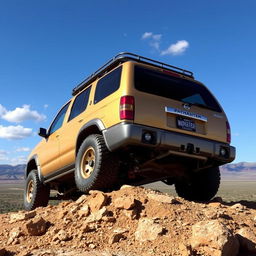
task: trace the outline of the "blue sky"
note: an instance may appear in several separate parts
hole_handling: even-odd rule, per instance
[[[232,130],[232,145],[237,146],[237,157],[235,162],[245,161],[256,162],[256,137],[254,133],[256,125],[255,111],[256,103],[255,97],[256,93],[255,79],[256,65],[256,28],[256,1],[252,0],[221,1],[189,0],[185,1],[115,0],[102,1],[64,0],[0,0],[0,160],[0,164],[14,164],[25,163],[27,155],[40,139],[36,134],[39,127],[47,127],[60,107],[70,98],[72,88],[118,52],[129,51],[193,71],[196,78],[206,84],[218,99],[228,115]]]

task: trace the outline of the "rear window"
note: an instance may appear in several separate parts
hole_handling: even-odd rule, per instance
[[[120,85],[121,73],[122,70],[121,67],[119,67],[102,78],[98,81],[95,94],[94,103],[95,104],[114,92],[118,89]]]
[[[135,66],[135,88],[140,91],[164,97],[195,105],[213,110],[218,112],[222,112],[222,111],[219,105],[207,88],[192,81],[180,78],[177,78],[158,71],[150,70],[139,66]]]

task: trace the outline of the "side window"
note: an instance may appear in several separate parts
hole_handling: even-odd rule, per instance
[[[54,132],[57,130],[62,126],[65,115],[67,110],[70,103],[69,103],[65,105],[60,111],[57,115],[52,124],[49,130],[49,134],[55,133]]]
[[[85,110],[88,104],[89,98],[91,87],[90,87],[84,91],[77,96],[73,104],[69,118],[68,122],[77,116]]]
[[[120,84],[121,75],[122,67],[119,67],[102,78],[98,81],[95,94],[94,100],[94,104],[98,103],[100,101],[117,90],[119,88]]]

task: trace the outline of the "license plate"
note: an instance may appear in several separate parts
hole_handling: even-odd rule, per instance
[[[194,121],[193,120],[181,117],[178,116],[176,120],[177,126],[179,129],[188,130],[186,131],[191,131],[195,132],[196,130],[196,125]]]

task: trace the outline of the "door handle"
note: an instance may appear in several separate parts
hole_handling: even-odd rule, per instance
[[[56,135],[56,138],[59,138],[59,135]]]
[[[84,119],[81,119],[77,122],[81,123],[83,120]]]

